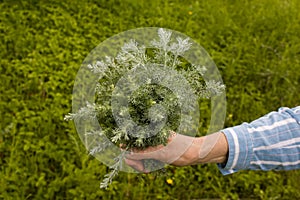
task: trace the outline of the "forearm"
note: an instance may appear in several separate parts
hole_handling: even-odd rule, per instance
[[[285,170],[300,169],[300,153],[299,149],[300,139],[300,106],[292,109],[286,108],[282,108],[277,112],[272,112],[250,123],[244,123],[240,125],[222,130],[227,138],[229,149],[228,159],[225,165],[219,166],[222,173],[225,174],[229,174],[243,169],[258,170]]]
[[[196,138],[175,133],[166,146],[160,145],[154,147],[150,147],[137,153],[132,153],[126,156],[126,163],[139,171],[146,172],[142,161],[146,159],[154,159],[169,164],[177,166],[183,166],[207,163],[220,163],[219,168],[223,174],[229,174],[242,169],[259,169],[263,170],[282,169],[288,170],[295,169],[300,169],[300,154],[299,150],[300,140],[300,106],[293,109],[284,108],[279,110],[279,112],[273,112],[265,116],[250,123],[244,123],[241,125],[225,129],[220,132],[201,137]]]

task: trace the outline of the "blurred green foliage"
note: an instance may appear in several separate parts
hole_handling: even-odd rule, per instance
[[[141,175],[121,173],[108,190],[99,190],[100,179],[108,172],[107,167],[88,155],[76,132],[73,124],[63,121],[64,115],[71,111],[72,88],[77,71],[86,55],[101,42],[113,35],[132,28],[153,26],[173,29],[186,34],[201,44],[210,54],[219,68],[227,88],[227,111],[226,126],[233,126],[245,121],[250,121],[282,106],[292,107],[299,105],[300,79],[300,2],[296,0],[263,0],[243,1],[225,0],[221,1],[155,0],[151,1],[135,0],[100,0],[74,1],[2,0],[0,4],[0,118],[0,199],[191,199],[210,198],[233,199],[244,198],[267,199],[300,199],[300,171],[276,172],[243,171],[227,176],[222,176],[215,165],[203,165],[180,168],[169,167],[165,176]]]

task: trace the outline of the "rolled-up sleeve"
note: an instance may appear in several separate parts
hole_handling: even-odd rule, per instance
[[[276,112],[272,112],[250,123],[244,123],[240,125],[222,130],[226,137],[228,142],[229,148],[228,160],[227,160],[226,164],[219,164],[218,166],[220,170],[224,175],[233,173],[243,169],[256,170],[287,170],[300,169],[300,106],[291,109],[285,107],[280,109]]]

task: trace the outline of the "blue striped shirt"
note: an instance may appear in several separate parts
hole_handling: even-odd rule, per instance
[[[230,174],[243,169],[256,170],[287,170],[300,169],[300,106],[291,109],[284,107],[279,109],[278,112],[272,112],[250,123],[244,123],[238,126],[222,130],[228,141],[229,149],[228,159],[226,164],[219,164],[218,166],[223,175]]]

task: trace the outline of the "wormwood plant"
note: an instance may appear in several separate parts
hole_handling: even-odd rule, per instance
[[[91,155],[99,154],[110,148],[112,144],[118,146],[121,144],[126,147],[126,150],[133,148],[140,149],[161,144],[165,145],[169,136],[171,130],[176,130],[184,115],[189,115],[182,112],[182,98],[188,104],[193,104],[197,99],[190,98],[183,95],[174,94],[174,90],[161,83],[160,80],[173,86],[179,90],[186,85],[184,81],[187,81],[194,93],[199,98],[209,98],[214,95],[221,94],[226,87],[219,82],[213,81],[204,81],[202,77],[207,70],[205,66],[195,66],[184,59],[183,54],[190,49],[191,45],[188,38],[184,39],[180,37],[176,38],[175,42],[171,42],[172,32],[162,29],[158,29],[158,38],[152,40],[150,49],[138,44],[135,40],[131,40],[123,45],[116,57],[108,57],[104,60],[100,60],[87,66],[92,72],[99,75],[99,80],[96,87],[96,99],[95,103],[91,103],[87,102],[86,106],[81,108],[77,113],[70,113],[66,115],[65,120],[87,120],[93,118],[97,118],[102,131],[87,131],[86,135],[92,137],[105,136],[108,140],[100,140],[88,150]],[[115,162],[110,168],[113,170],[107,175],[99,187],[105,188],[109,185],[122,167],[123,160],[126,151],[122,151],[119,155],[115,157]],[[179,74],[174,77],[172,73],[163,73],[167,71],[173,72],[175,71]],[[155,162],[148,161],[149,166],[155,165]],[[190,116],[186,116],[188,120]]]

